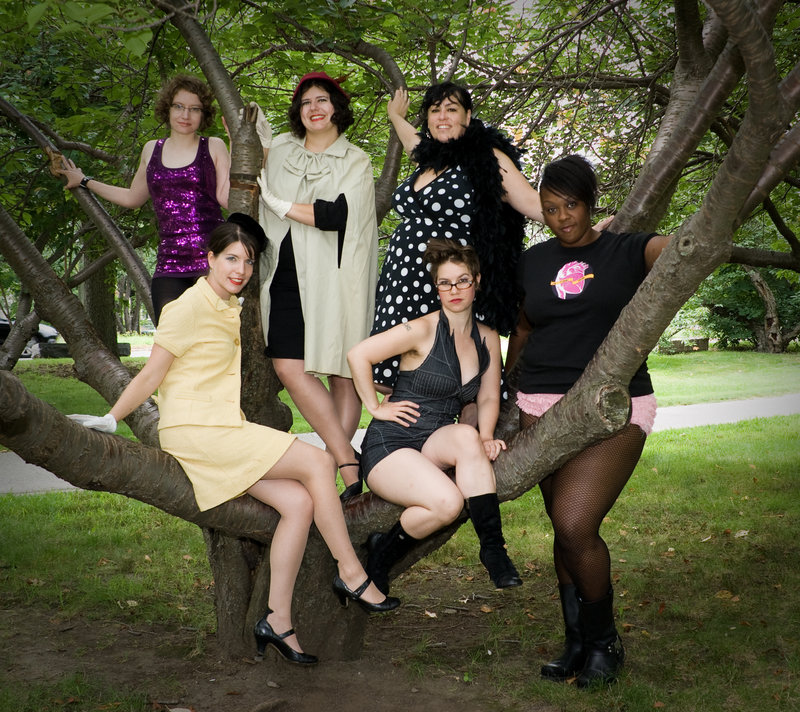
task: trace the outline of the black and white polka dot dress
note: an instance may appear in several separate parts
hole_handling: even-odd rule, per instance
[[[462,244],[468,244],[473,211],[472,185],[460,167],[456,166],[447,169],[419,191],[412,188],[420,173],[416,171],[396,189],[393,195],[393,207],[403,221],[392,234],[377,286],[374,323],[371,334],[381,333],[398,324],[412,320],[439,308],[438,295],[422,258],[430,238],[458,239]],[[373,376],[375,381],[392,388],[399,368],[399,355],[374,366]]]

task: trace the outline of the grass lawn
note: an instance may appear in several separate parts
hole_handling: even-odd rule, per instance
[[[620,682],[611,689],[588,693],[539,679],[538,666],[558,651],[560,619],[551,566],[551,532],[537,489],[503,505],[504,528],[511,556],[522,570],[526,585],[508,592],[490,592],[477,557],[477,540],[471,526],[465,526],[444,546],[399,578],[393,592],[407,602],[396,614],[370,619],[370,624],[389,644],[397,665],[419,678],[474,686],[476,694],[498,700],[496,709],[549,710],[634,712],[661,708],[683,712],[800,709],[800,628],[797,615],[800,586],[800,450],[796,446],[800,415],[657,433],[650,437],[636,471],[602,528],[611,553],[619,625],[628,653]],[[142,503],[111,494],[80,491],[29,496],[0,496],[0,610],[37,608],[59,621],[118,621],[128,629],[152,622],[196,630],[196,656],[214,627],[212,578],[200,529]],[[10,685],[7,671],[0,669],[0,709],[11,712],[73,709],[64,700],[81,694],[88,710],[111,709],[133,712],[150,708],[136,689],[126,698],[95,680],[87,657],[84,678],[48,684]],[[481,609],[473,630],[456,637],[457,609]],[[0,629],[0,641],[7,650],[14,642]]]
[[[748,351],[702,351],[690,353],[668,355],[652,354],[647,360],[659,406],[669,406],[747,398],[758,396],[764,397],[800,392],[800,352],[794,351],[783,354],[765,354]]]
[[[618,618],[628,654],[619,685],[591,694],[540,680],[537,666],[557,653],[561,625],[552,567],[552,533],[537,489],[503,505],[504,529],[511,555],[522,570],[526,585],[511,592],[488,592],[473,528],[463,526],[448,543],[401,576],[393,591],[407,602],[397,614],[370,621],[373,633],[391,641],[392,654],[405,671],[424,679],[457,680],[503,702],[505,709],[528,710],[530,701],[569,712],[667,710],[686,712],[800,709],[800,627],[797,615],[800,586],[800,450],[797,446],[800,415],[652,434],[630,483],[605,521],[603,532],[610,548]],[[41,610],[56,619],[88,624],[115,621],[127,627],[150,623],[192,631],[193,656],[201,656],[215,627],[212,578],[200,529],[143,503],[107,493],[80,491],[29,496],[0,496],[0,611]],[[650,358],[651,369],[661,405],[669,405],[799,392],[800,356],[711,351]],[[110,689],[92,674],[89,660],[81,678],[15,686],[0,665],[0,712],[54,712],[79,696],[87,706],[75,709],[139,712],[151,708],[144,691]],[[63,412],[105,413],[107,405],[86,385],[65,377],[70,360],[21,362],[14,371],[31,391]],[[477,628],[455,637],[453,610],[473,606],[482,610]],[[0,629],[0,646],[12,650],[14,632]],[[298,416],[295,429],[306,425]]]

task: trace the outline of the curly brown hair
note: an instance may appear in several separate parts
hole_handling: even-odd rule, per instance
[[[306,129],[301,120],[301,106],[303,93],[312,87],[318,87],[328,92],[334,109],[334,113],[331,119],[332,123],[336,126],[340,135],[353,124],[354,119],[350,104],[350,99],[343,93],[342,89],[336,86],[330,81],[323,79],[315,78],[302,83],[296,92],[289,107],[288,114],[291,133],[298,138],[305,138]]]
[[[180,74],[170,79],[160,90],[156,100],[154,112],[156,119],[163,123],[168,124],[171,107],[175,96],[180,90],[185,90],[196,95],[199,99],[203,109],[203,115],[199,127],[199,131],[204,131],[213,125],[216,112],[214,105],[214,96],[209,86],[202,80],[192,75]]]
[[[469,245],[463,245],[457,240],[433,238],[428,241],[428,245],[423,255],[423,261],[430,266],[431,277],[436,281],[439,267],[444,264],[450,262],[458,264],[463,264],[474,279],[480,272],[480,266],[478,257],[474,248]]]

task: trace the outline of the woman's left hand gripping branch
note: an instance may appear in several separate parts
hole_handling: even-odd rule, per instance
[[[494,439],[490,440],[484,440],[483,445],[486,453],[490,461],[494,461],[502,451],[508,449],[505,441],[498,439]]]

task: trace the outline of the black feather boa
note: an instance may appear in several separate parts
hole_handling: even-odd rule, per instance
[[[489,326],[505,336],[515,327],[519,310],[519,295],[516,273],[524,241],[525,217],[501,199],[505,196],[498,161],[492,149],[500,149],[519,169],[521,152],[505,134],[474,117],[461,137],[444,143],[437,141],[425,133],[419,134],[422,139],[412,153],[412,160],[422,169],[432,169],[438,173],[449,167],[459,165],[472,184],[474,210],[469,239],[480,260],[482,278],[476,301],[476,316]]]

